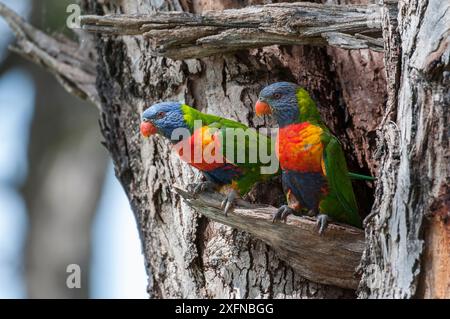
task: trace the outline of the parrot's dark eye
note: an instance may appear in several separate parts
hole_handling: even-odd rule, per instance
[[[148,119],[146,118],[142,118],[143,123],[144,122],[148,122]]]
[[[156,119],[160,119],[164,117],[165,117],[165,112],[158,112],[156,115]]]
[[[281,98],[281,94],[279,93],[274,93],[273,96],[274,99],[280,99]]]

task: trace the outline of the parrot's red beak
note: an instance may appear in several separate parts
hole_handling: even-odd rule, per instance
[[[148,122],[142,122],[140,126],[140,131],[143,137],[148,137],[156,133],[157,131],[157,129],[152,123]]]
[[[272,114],[272,111],[269,105],[265,102],[258,100],[255,105],[255,107],[256,115],[259,116],[265,115]]]

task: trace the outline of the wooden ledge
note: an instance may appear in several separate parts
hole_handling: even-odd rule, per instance
[[[331,223],[323,235],[318,235],[314,218],[305,217],[289,216],[286,223],[272,223],[272,214],[276,211],[275,207],[269,206],[253,205],[240,199],[234,212],[225,217],[219,206],[225,195],[217,193],[202,193],[195,197],[189,192],[175,185],[174,190],[192,207],[205,216],[212,220],[249,233],[274,248],[279,257],[295,269],[300,275],[314,282],[352,289],[356,289],[359,281],[355,276],[355,270],[359,263],[364,247],[364,231],[350,226]]]

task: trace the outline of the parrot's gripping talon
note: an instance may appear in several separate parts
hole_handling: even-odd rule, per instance
[[[329,218],[327,215],[323,214],[318,214],[316,218],[317,218],[316,226],[318,229],[319,236],[320,234],[321,236],[326,229],[328,225]]]
[[[229,213],[233,211],[235,206],[235,202],[238,197],[238,194],[234,189],[227,194],[225,198],[222,202],[221,205],[221,209],[223,209],[225,216],[228,216],[228,212]]]
[[[210,181],[204,181],[199,183],[191,185],[189,188],[190,188],[194,195],[198,195],[200,193],[207,191],[214,191],[217,189],[217,185],[214,183]]]
[[[277,211],[277,212],[273,214],[272,222],[274,223],[274,222],[278,220],[282,220],[285,222],[287,221],[287,217],[295,212],[294,211],[294,210],[288,206],[286,205],[282,205]]]

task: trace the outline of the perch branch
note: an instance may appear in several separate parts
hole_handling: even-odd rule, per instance
[[[95,84],[96,78],[94,58],[90,56],[91,52],[81,45],[62,36],[54,38],[35,28],[29,24],[22,18],[0,2],[0,15],[7,23],[15,34],[17,41],[10,49],[29,59],[33,62],[52,72],[67,91],[83,99],[91,100],[96,106],[100,105]]]
[[[226,10],[218,12],[212,11],[199,15],[185,12],[159,12],[149,15],[110,15],[104,16],[86,15],[81,17],[81,24],[84,29],[93,32],[117,35],[142,35],[150,40],[155,54],[177,59],[197,58],[244,49],[262,47],[276,44],[281,45],[301,45],[305,44],[318,45],[331,45],[347,49],[361,49],[368,48],[379,51],[383,51],[383,43],[381,39],[381,14],[378,6],[338,5],[307,3],[281,3]]]
[[[270,206],[256,206],[240,200],[237,205],[235,212],[225,217],[220,207],[224,195],[217,193],[202,193],[196,197],[179,187],[174,187],[175,191],[192,207],[202,214],[210,219],[247,232],[274,248],[278,255],[304,277],[315,282],[347,288],[356,289],[358,281],[355,275],[355,270],[359,263],[364,247],[364,234],[362,230],[348,226],[331,224],[322,236],[318,235],[314,218],[290,216],[286,223],[272,223],[272,214],[277,210]]]

